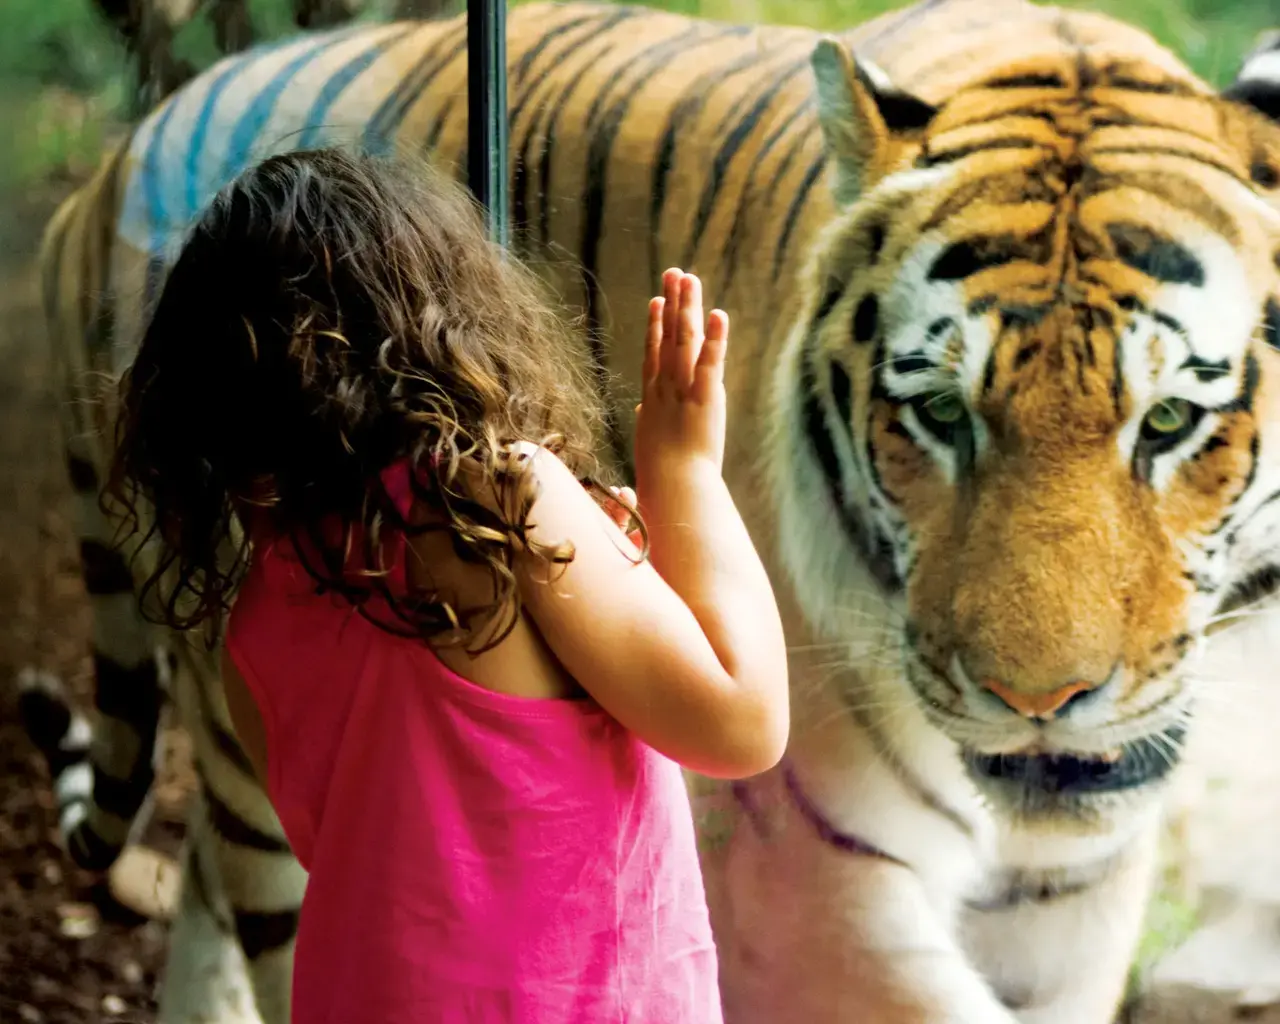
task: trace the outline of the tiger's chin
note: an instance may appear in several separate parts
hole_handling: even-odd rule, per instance
[[[964,767],[978,789],[991,803],[1016,809],[1021,817],[1069,813],[1076,814],[1113,802],[1114,798],[1135,798],[1156,792],[1179,765],[1186,737],[1185,726],[1176,723],[1158,732],[1134,739],[1103,753],[1047,749],[1041,746],[1008,753],[988,753],[962,747],[961,754]]]

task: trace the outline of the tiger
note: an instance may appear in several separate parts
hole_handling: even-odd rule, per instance
[[[771,771],[733,783],[689,776],[728,1023],[1105,1024],[1120,1008],[1154,878],[1163,804],[1210,703],[1200,682],[1250,629],[1280,583],[1280,463],[1266,457],[1280,411],[1268,378],[1280,356],[1280,133],[1254,77],[1219,95],[1143,31],[1108,17],[1017,0],[923,0],[841,33],[715,22],[635,7],[583,2],[520,4],[508,16],[511,242],[580,325],[609,415],[602,459],[627,472],[645,300],[667,264],[690,268],[734,318],[725,475],[774,583],[788,635],[793,727],[785,758]],[[52,221],[43,257],[54,346],[71,372],[120,373],[193,216],[238,170],[271,153],[331,144],[425,153],[460,176],[466,172],[466,26],[457,18],[307,34],[222,61],[160,105]],[[137,617],[127,560],[103,542],[111,523],[93,518],[108,433],[72,423],[68,467],[85,511],[84,572],[94,600],[98,703],[92,795],[65,785],[69,849],[101,866],[116,854],[150,775],[139,766],[164,673],[196,745],[207,827],[193,830],[187,869],[216,880],[245,951],[263,1021],[286,1020],[288,965],[303,878],[228,723],[213,654],[179,637],[155,637]],[[44,722],[77,723],[49,679],[27,689]],[[66,763],[83,729],[44,728],[51,763]]]
[[[1235,80],[1228,90],[1229,94],[1240,101],[1244,101],[1274,120],[1280,120],[1280,29],[1273,29],[1261,35],[1243,61]]]
[[[148,824],[163,708],[171,701],[192,740],[200,787],[189,804],[181,863],[182,885],[158,1005],[158,1019],[166,1023],[216,1020],[221,1024],[286,1024],[289,1018],[292,942],[306,879],[236,737],[210,661],[195,657],[193,673],[182,669],[189,645],[169,642],[139,614],[132,564],[135,552],[119,544],[119,524],[104,512],[99,497],[112,429],[100,381],[110,373],[114,315],[119,301],[113,282],[117,222],[127,176],[128,138],[105,157],[94,176],[61,204],[45,228],[38,259],[53,381],[61,393],[57,407],[82,577],[92,610],[90,643],[95,687],[92,714],[76,708],[59,678],[29,665],[18,675],[19,710],[28,735],[44,755],[53,778],[62,842],[75,865],[92,872],[106,872]]]

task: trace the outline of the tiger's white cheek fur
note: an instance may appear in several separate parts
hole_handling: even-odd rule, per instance
[[[941,917],[948,920],[990,856],[995,837],[990,818],[958,763],[953,742],[929,724],[902,673],[901,634],[905,613],[900,599],[886,597],[853,544],[805,428],[803,360],[809,358],[810,334],[807,323],[794,330],[781,357],[774,383],[775,414],[769,463],[773,498],[778,512],[777,538],[784,568],[804,621],[788,638],[800,648],[793,657],[793,736],[805,736],[799,748],[811,770],[805,781],[835,824],[874,842],[879,841],[912,860]],[[965,813],[973,835],[963,837],[952,824],[921,804],[865,742],[847,731],[858,706],[888,711],[894,749],[947,803]],[[858,504],[855,514],[866,519],[872,505],[865,470],[850,446],[847,427],[838,431],[824,404],[824,424],[841,465],[847,507]],[[802,649],[813,643],[821,650],[820,667],[808,672]],[[859,780],[851,793],[850,778]]]
[[[810,628],[831,638],[857,636],[868,627],[867,615],[889,622],[874,580],[863,559],[852,548],[840,513],[831,500],[830,487],[804,433],[805,412],[802,386],[809,334],[807,323],[794,328],[781,355],[773,384],[774,418],[766,464],[778,517],[777,539],[786,571],[795,587],[795,597]],[[833,433],[827,403],[821,405],[825,428],[835,446],[842,470],[842,488],[847,498],[861,504],[868,499],[867,482],[850,447],[847,430]]]

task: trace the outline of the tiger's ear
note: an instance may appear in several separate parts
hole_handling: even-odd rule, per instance
[[[1263,34],[1250,52],[1245,57],[1234,82],[1224,90],[1223,97],[1250,106],[1272,120],[1280,123],[1280,31],[1271,31]]]
[[[1271,31],[1262,35],[1255,46],[1245,57],[1234,82],[1221,93],[1222,97],[1250,110],[1254,116],[1237,116],[1225,119],[1226,124],[1235,123],[1238,127],[1234,137],[1236,147],[1248,167],[1251,181],[1273,206],[1280,206],[1280,32]]]
[[[871,64],[857,60],[846,46],[831,36],[818,42],[810,58],[816,81],[818,115],[828,155],[835,167],[835,199],[843,206],[855,201],[867,185],[882,176],[891,164],[893,135],[917,131],[927,125],[936,113],[935,107],[892,86],[882,71]]]

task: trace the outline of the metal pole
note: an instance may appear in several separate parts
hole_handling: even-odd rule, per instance
[[[471,189],[486,210],[490,236],[505,247],[509,241],[508,218],[508,140],[505,0],[467,0],[468,84],[468,176]]]

